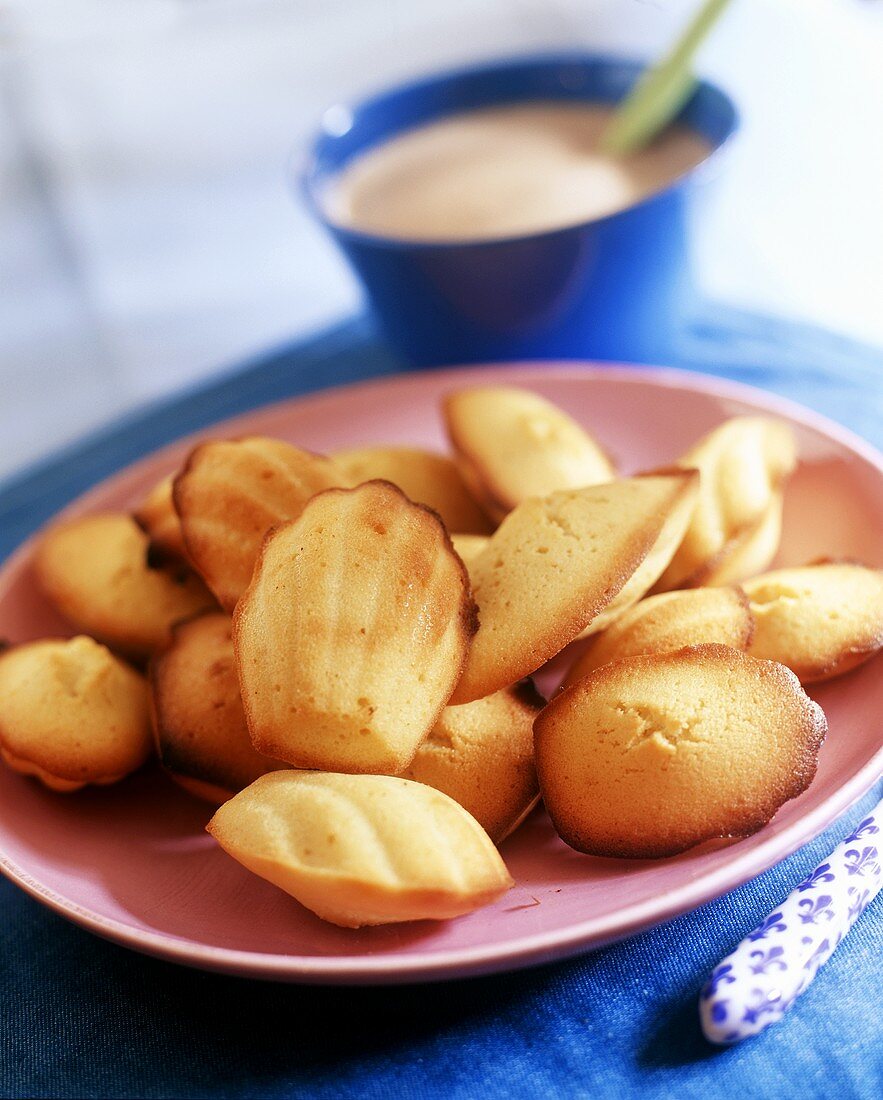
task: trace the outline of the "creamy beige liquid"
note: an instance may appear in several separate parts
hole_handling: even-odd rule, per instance
[[[613,109],[599,105],[557,103],[549,101],[463,113],[405,133],[355,159],[328,184],[324,197],[325,210],[332,221],[366,232],[403,239],[443,240],[486,239],[543,231],[594,219],[627,207],[661,188],[707,157],[711,146],[688,128],[671,127],[645,150],[619,160],[600,154],[596,145]]]

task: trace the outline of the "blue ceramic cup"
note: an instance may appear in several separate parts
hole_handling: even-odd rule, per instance
[[[415,366],[546,358],[582,358],[653,362],[667,356],[694,295],[689,269],[687,222],[697,189],[711,178],[713,164],[737,127],[737,111],[726,93],[702,81],[678,119],[708,140],[713,152],[695,168],[642,201],[612,215],[554,230],[483,241],[449,242],[389,239],[335,224],[322,208],[322,187],[354,157],[405,130],[469,109],[539,100],[617,102],[627,93],[643,67],[638,63],[581,53],[495,62],[446,73],[400,87],[350,107],[337,105],[326,112],[303,176],[304,192],[317,217],[324,223],[360,277],[387,339]]]

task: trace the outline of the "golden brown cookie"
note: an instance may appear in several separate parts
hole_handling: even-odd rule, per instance
[[[462,390],[449,395],[443,405],[446,426],[459,465],[467,484],[492,518],[499,521],[518,504],[530,497],[544,497],[555,491],[579,488],[611,480],[617,475],[609,457],[579,424],[555,405],[536,394],[520,388],[507,386],[483,386]]]
[[[323,919],[348,928],[424,919],[447,920],[494,902],[514,884],[498,852],[480,825],[452,799],[431,787],[390,776],[287,771],[265,775],[218,809],[207,830],[230,855],[254,873],[275,884]]]
[[[678,550],[656,586],[659,592],[675,588],[734,583],[769,564],[777,549],[781,516],[781,492],[797,461],[792,428],[782,421],[760,417],[738,417],[728,420],[700,440],[678,462],[679,467],[699,469],[701,476],[699,496],[691,523]]]
[[[260,437],[251,437],[230,441],[214,440],[194,449],[174,483],[173,495],[189,557],[223,608],[230,612],[249,583],[263,537],[270,528],[297,517],[308,500],[319,491],[343,484],[343,475],[328,458],[300,450],[284,441]]]
[[[738,587],[713,587],[692,589],[659,594],[642,600],[626,612],[591,642],[569,672],[565,683],[570,685],[609,661],[644,654],[671,651],[702,643],[718,643],[742,650],[747,648],[753,632],[753,620],[745,593]]]
[[[748,653],[784,663],[805,683],[827,680],[855,668],[883,648],[883,571],[852,563],[828,562],[797,568],[780,569],[752,579],[744,584],[757,625]]]
[[[479,535],[490,533],[492,525],[469,491],[455,463],[449,457],[401,445],[356,448],[335,452],[332,457],[337,466],[343,471],[351,485],[357,485],[369,480],[387,480],[396,485],[414,502],[427,505],[440,515],[449,532]]]
[[[475,611],[465,570],[437,516],[386,481],[374,481],[350,490],[330,490],[312,499],[298,520],[280,527],[265,541],[252,583],[238,605],[234,619],[234,641],[245,708],[252,740],[258,751],[301,768],[396,774],[408,766],[420,743],[435,724],[458,679],[475,626]]]
[[[529,680],[471,703],[446,708],[435,726],[402,776],[436,788],[451,797],[469,812],[498,844],[518,826],[536,804],[539,796],[534,763],[533,722],[545,703]]]
[[[456,706],[493,693],[533,673],[579,635],[612,601],[662,540],[667,540],[673,515],[683,523],[695,497],[697,474],[680,470],[668,474],[633,478],[527,500],[507,516],[482,553],[470,563],[469,571],[479,611],[480,628],[472,644],[463,675],[450,702]]]
[[[535,722],[537,764],[542,798],[560,836],[575,849],[592,855],[631,858],[655,858],[673,855],[711,838],[749,836],[768,822],[784,802],[799,795],[813,779],[827,724],[820,707],[805,695],[796,677],[781,664],[758,660],[728,646],[704,644],[669,653],[629,657],[602,666],[555,697]]]
[[[160,759],[167,770],[192,792],[221,803],[265,773],[287,765],[259,754],[251,744],[242,704],[234,659],[231,618],[221,612],[210,612],[174,627],[171,644],[152,659],[150,672],[155,732]]]
[[[106,513],[61,522],[44,533],[35,552],[34,567],[40,587],[62,614],[79,629],[90,634],[122,653],[143,659],[168,640],[170,628],[176,622],[214,606],[214,601],[199,579],[185,568],[163,569],[147,567],[148,538],[129,515]]]
[[[105,785],[116,782],[143,765],[151,750],[148,691],[145,679],[92,638],[80,636],[67,640],[45,640],[13,646],[0,653],[0,757],[16,771],[36,777],[53,790],[70,792],[89,784]]]
[[[152,568],[189,562],[179,519],[174,507],[172,491],[173,476],[169,475],[154,486],[133,514],[133,518],[148,537],[147,562]]]

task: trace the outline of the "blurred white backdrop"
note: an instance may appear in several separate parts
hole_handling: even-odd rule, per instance
[[[316,329],[359,308],[359,291],[341,260],[287,185],[287,158],[303,146],[324,106],[429,69],[492,55],[560,47],[598,47],[636,56],[654,55],[673,36],[697,0],[5,0],[0,13],[0,476],[143,400],[193,382],[265,346]],[[736,0],[702,54],[700,68],[735,94],[744,117],[743,136],[694,241],[697,268],[704,293],[737,306],[806,320],[883,346],[883,215],[880,198],[883,187],[883,0]]]

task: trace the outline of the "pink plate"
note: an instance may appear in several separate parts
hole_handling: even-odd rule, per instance
[[[426,922],[349,932],[323,923],[275,888],[253,876],[220,851],[202,829],[210,812],[150,768],[118,786],[61,797],[5,769],[0,772],[0,858],[5,873],[39,900],[80,925],[117,942],[164,958],[220,971],[281,980],[334,983],[381,983],[448,978],[525,966],[581,952],[643,929],[704,903],[765,870],[817,834],[873,785],[883,771],[879,724],[883,708],[883,678],[878,660],[813,692],[828,714],[830,729],[814,784],[755,837],[732,844],[707,845],[676,858],[652,862],[605,860],[579,855],[560,842],[540,810],[502,848],[517,886],[496,905],[448,923]],[[802,462],[788,490],[781,563],[803,563],[824,555],[853,557],[883,567],[883,457],[851,434],[803,408],[744,386],[672,371],[550,365],[437,372],[370,382],[268,407],[215,427],[209,435],[268,434],[317,450],[384,440],[444,448],[438,399],[455,386],[492,381],[524,384],[563,406],[591,429],[627,473],[668,463],[704,432],[734,413],[772,413],[794,424]],[[26,544],[0,573],[0,635],[18,641],[69,632],[35,591]],[[160,476],[176,467],[193,440],[171,446],[109,479],[70,507],[70,514],[131,507]]]

